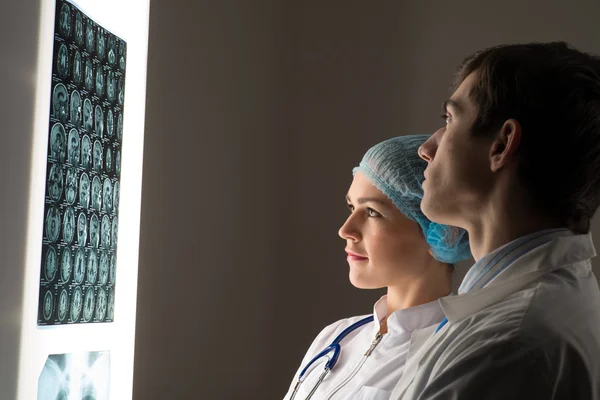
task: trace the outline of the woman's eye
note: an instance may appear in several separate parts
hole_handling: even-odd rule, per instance
[[[370,208],[367,208],[367,214],[371,217],[380,217],[381,215],[376,211]]]
[[[352,204],[347,204],[347,207],[351,213],[352,212],[354,211],[354,206],[350,205]]]

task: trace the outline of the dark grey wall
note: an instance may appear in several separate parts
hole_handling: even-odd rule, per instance
[[[143,211],[139,284],[134,395],[135,399],[156,399],[243,398],[264,386],[264,373],[269,369],[264,354],[268,344],[270,294],[277,285],[271,276],[275,265],[274,248],[275,200],[273,141],[277,134],[273,110],[275,105],[274,23],[277,18],[267,2],[157,2],[152,3],[149,57],[147,109],[143,195]]]
[[[433,132],[439,125],[440,104],[446,97],[454,68],[470,52],[496,43],[564,39],[583,49],[598,52],[600,41],[595,18],[600,14],[600,5],[595,1],[564,3],[506,1],[497,3],[471,1],[453,2],[300,2],[283,4],[274,0],[202,2],[173,0],[151,4],[147,105],[134,391],[134,399],[174,398],[179,399],[277,399],[283,396],[307,346],[322,327],[344,316],[368,312],[381,292],[357,291],[348,282],[343,242],[336,235],[346,215],[343,197],[351,180],[351,169],[370,145],[393,135]],[[457,283],[465,271],[465,264],[457,271]]]

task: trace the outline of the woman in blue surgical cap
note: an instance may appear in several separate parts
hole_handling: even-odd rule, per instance
[[[398,136],[380,143],[369,149],[358,166],[353,170],[354,178],[346,196],[349,216],[338,232],[344,241],[349,267],[349,279],[354,286],[361,289],[387,288],[387,294],[374,304],[373,314],[340,320],[322,330],[310,347],[284,399],[338,399],[386,400],[402,375],[406,361],[434,331],[445,315],[437,299],[450,294],[453,263],[471,257],[466,230],[430,222],[419,209],[423,193],[422,185],[426,163],[418,157],[417,150],[430,135]]]

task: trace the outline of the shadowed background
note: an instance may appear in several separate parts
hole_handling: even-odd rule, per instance
[[[278,2],[274,0],[204,2],[175,0],[152,2],[151,8],[135,368],[134,399],[282,399],[310,342],[322,328],[340,318],[369,312],[382,291],[360,291],[349,284],[343,242],[336,234],[347,215],[344,196],[351,181],[351,170],[370,146],[394,135],[432,133],[440,126],[441,102],[447,98],[454,70],[468,53],[494,44],[533,41],[567,40],[584,51],[598,52],[600,41],[597,25],[600,3],[589,1],[562,2],[556,1],[453,2],[423,1]],[[462,263],[456,272],[456,288],[469,263]],[[600,272],[599,260],[595,260],[596,274]]]

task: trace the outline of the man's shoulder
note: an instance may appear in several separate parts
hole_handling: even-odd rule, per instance
[[[457,322],[461,330],[468,332],[477,337],[481,334],[486,335],[491,332],[496,334],[501,332],[508,337],[531,337],[538,340],[540,337],[555,336],[559,337],[566,333],[570,335],[591,330],[597,331],[596,327],[600,325],[600,292],[594,275],[582,277],[571,274],[569,269],[556,271],[518,291],[507,296],[501,300],[474,313]]]
[[[597,329],[600,324],[600,303],[593,296],[586,298],[583,292],[570,290],[569,286],[559,286],[547,285],[543,282],[537,282],[451,325],[440,345],[455,354],[465,354],[490,351],[491,348],[507,351],[511,349],[524,353],[533,352],[551,353],[559,349],[569,348],[578,353],[593,353],[600,357],[600,334]]]
[[[467,336],[474,340],[491,335],[496,336],[500,334],[507,338],[518,336],[522,329],[524,321],[530,318],[529,311],[532,303],[535,301],[536,291],[536,287],[529,287],[510,295],[505,298],[478,311],[456,322],[454,329],[462,335]]]
[[[544,320],[540,314],[532,313],[532,305],[536,305],[537,287],[532,286],[514,293],[499,301],[455,322],[450,322],[447,330],[436,344],[440,349],[438,357],[449,361],[455,357],[468,355],[475,356],[480,353],[490,352],[494,349],[501,349],[506,352],[513,347],[518,347],[530,349],[550,340],[559,340],[558,331],[543,329],[549,322]]]

